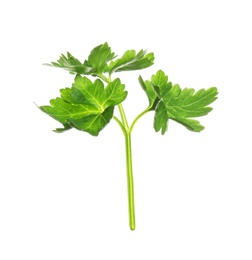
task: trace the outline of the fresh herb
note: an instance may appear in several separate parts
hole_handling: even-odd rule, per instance
[[[61,55],[58,61],[47,65],[64,69],[76,75],[71,88],[65,88],[60,90],[60,97],[50,100],[50,106],[40,106],[41,110],[61,123],[64,127],[54,130],[59,133],[74,128],[87,132],[94,136],[98,136],[99,132],[110,122],[112,118],[119,124],[125,138],[127,175],[128,189],[129,221],[130,229],[135,230],[134,192],[132,164],[131,134],[134,126],[141,117],[148,112],[154,111],[154,128],[156,132],[160,131],[162,135],[167,131],[168,121],[173,120],[190,130],[196,132],[201,132],[204,128],[199,121],[192,118],[206,115],[213,109],[207,106],[217,99],[217,89],[213,87],[196,91],[191,88],[186,88],[182,89],[178,84],[173,85],[168,79],[168,76],[161,70],[157,71],[149,80],[145,80],[139,75],[139,82],[147,96],[149,101],[148,107],[135,118],[131,124],[128,123],[123,107],[122,102],[127,98],[127,92],[124,85],[119,78],[112,79],[112,75],[118,72],[144,69],[153,65],[154,59],[154,54],[141,50],[137,52],[133,50],[129,50],[124,53],[121,58],[117,58],[107,43],[105,43],[94,48],[89,55],[87,60],[82,63],[68,52],[67,55]],[[117,105],[121,117],[114,116],[114,109]],[[90,76],[96,77],[95,81],[91,81]]]

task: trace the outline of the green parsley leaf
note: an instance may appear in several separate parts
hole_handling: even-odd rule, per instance
[[[89,67],[92,67],[94,71],[93,74],[97,75],[101,74],[104,70],[104,69],[108,62],[115,58],[115,54],[111,52],[111,48],[108,45],[108,43],[104,43],[104,44],[98,46],[93,49],[90,54],[87,61],[84,62],[84,66],[85,65]]]
[[[137,70],[143,69],[149,67],[154,64],[154,54],[152,53],[147,53],[147,51],[141,50],[136,54],[136,50],[129,50],[124,53],[122,57],[114,61],[111,61],[107,69],[107,71],[111,74],[114,72],[126,71]]]
[[[64,69],[69,71],[72,74],[76,74],[74,73],[80,74],[89,75],[93,73],[94,71],[95,70],[91,67],[83,64],[71,54],[68,51],[66,56],[62,54],[57,62],[51,62],[51,64],[45,64],[43,65],[51,66]]]
[[[126,99],[127,93],[124,86],[118,78],[108,84],[105,89],[103,82],[99,79],[92,82],[86,77],[84,77],[77,75],[71,89],[67,88],[60,90],[61,96],[54,99],[50,100],[50,106],[41,106],[40,109],[58,121],[63,124],[64,128],[59,128],[54,131],[61,132],[69,129],[73,126],[79,130],[85,131],[96,137],[99,133],[111,119],[113,115],[114,106],[119,104]]]
[[[111,52],[111,48],[108,46],[108,42],[98,46],[93,49],[90,53],[87,60],[85,60],[83,64],[71,54],[68,51],[66,56],[62,54],[57,62],[51,62],[51,64],[43,64],[45,65],[52,66],[65,69],[66,70],[73,74],[94,75],[100,75],[103,71],[106,66],[107,68],[107,63],[112,60],[116,56]]]
[[[152,76],[152,84],[160,100],[157,106],[154,121],[154,127],[156,131],[161,130],[161,133],[164,134],[167,128],[168,117],[169,118],[183,125],[187,128],[192,131],[199,132],[205,128],[196,120],[191,118],[207,115],[213,108],[207,106],[217,99],[217,88],[213,87],[206,90],[202,89],[195,92],[195,90],[190,88],[181,89],[179,85],[177,84],[173,86],[171,82],[168,82],[168,78],[162,71],[158,71],[155,75]]]
[[[64,127],[62,128],[57,128],[54,130],[53,131],[57,133],[61,133],[71,129],[73,128],[68,124],[63,124]]]
[[[118,79],[118,78],[111,82],[107,85],[106,89],[104,89],[104,87],[103,82],[99,79],[95,80],[93,84],[87,77],[83,77],[79,75],[77,75],[75,79],[75,81],[73,85],[73,88],[78,90],[82,93],[86,100],[86,102],[93,105],[102,111],[103,111],[108,107],[117,105],[124,101],[127,95],[127,91],[123,90],[125,89],[125,85],[121,84],[120,79]]]
[[[41,106],[40,109],[44,112],[58,121],[63,124],[67,124],[69,119],[72,118],[81,118],[87,116],[91,114],[97,114],[101,112],[100,110],[93,106],[89,105],[75,104],[71,104],[65,101],[62,98],[58,97],[50,100],[50,106]]]
[[[158,96],[164,96],[168,93],[172,86],[172,83],[170,82],[168,82],[168,76],[161,70],[160,70],[154,75],[152,75],[151,80],[153,87],[155,90]]]
[[[71,125],[72,125],[79,130],[85,131],[89,133],[94,136],[98,136],[99,132],[108,124],[113,115],[114,106],[112,106],[105,109],[103,113],[93,115],[93,114],[90,115],[86,117],[78,119],[75,119],[73,118],[69,120]]]
[[[137,54],[135,50],[129,50],[125,52],[121,58],[114,60],[116,56],[111,50],[111,49],[106,41],[104,44],[99,45],[92,49],[89,55],[87,60],[82,63],[76,58],[71,54],[67,51],[67,55],[61,55],[57,62],[51,62],[51,64],[43,64],[46,65],[61,68],[67,70],[72,74],[92,75],[95,76],[104,77],[103,73],[109,73],[110,76],[114,72],[127,71],[143,69],[153,65],[154,57],[154,53],[146,53],[148,51],[140,50]]]
[[[155,110],[154,123],[154,128],[156,132],[161,131],[161,135],[165,133],[168,127],[169,118],[181,124],[187,128],[192,131],[199,132],[205,128],[196,120],[191,118],[203,116],[209,113],[213,109],[207,106],[217,99],[217,88],[213,87],[206,90],[202,89],[196,92],[195,90],[190,88],[186,88],[182,90],[179,85],[172,85],[172,83],[168,81],[168,77],[162,70],[158,70],[156,74],[152,75],[151,81],[144,81],[140,75],[139,78],[139,82],[141,86],[145,92],[149,100],[149,106],[147,109],[148,111]]]
[[[168,122],[169,118],[168,115],[167,110],[163,101],[161,100],[160,100],[157,105],[155,109],[154,125],[154,129],[157,131],[161,130],[162,136],[167,130],[168,126]]]
[[[151,82],[151,81],[148,80],[144,81],[140,75],[138,79],[142,88],[145,92],[149,100],[149,105],[148,110],[155,110],[155,108],[159,99],[155,91]]]

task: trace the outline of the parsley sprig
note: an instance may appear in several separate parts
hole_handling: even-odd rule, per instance
[[[137,52],[134,50],[128,50],[123,54],[121,58],[117,58],[107,43],[105,43],[94,48],[90,53],[87,59],[82,63],[69,52],[65,55],[62,54],[57,61],[45,65],[64,69],[76,75],[71,88],[65,88],[60,90],[60,96],[50,100],[50,105],[40,106],[41,110],[62,124],[62,128],[58,128],[53,131],[60,133],[73,128],[89,133],[94,136],[98,136],[101,130],[113,119],[118,123],[125,137],[126,159],[128,190],[129,220],[130,229],[134,230],[135,226],[134,188],[132,162],[131,134],[134,126],[141,117],[148,112],[154,112],[154,129],[164,135],[167,131],[169,119],[175,121],[192,131],[199,132],[205,128],[194,118],[206,115],[213,109],[209,105],[217,99],[217,89],[213,87],[196,91],[191,88],[186,88],[182,89],[178,84],[173,84],[168,80],[168,76],[161,70],[157,71],[149,80],[145,80],[140,76],[138,78],[140,85],[146,94],[149,101],[147,108],[138,115],[130,125],[127,120],[122,103],[127,97],[127,92],[124,85],[119,78],[112,79],[112,75],[118,72],[144,69],[150,67],[154,62],[154,53],[143,50]],[[114,109],[116,105],[119,109],[120,117],[114,116]],[[92,82],[91,77],[97,77]]]

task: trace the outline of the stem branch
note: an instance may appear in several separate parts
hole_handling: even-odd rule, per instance
[[[129,129],[130,132],[132,132],[132,130],[137,121],[145,114],[150,111],[148,107],[147,109],[146,109],[137,116],[133,121]]]
[[[127,131],[129,128],[127,120],[123,107],[121,103],[117,105],[119,106],[118,107],[122,121],[123,124]]]

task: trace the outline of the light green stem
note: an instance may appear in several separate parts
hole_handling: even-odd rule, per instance
[[[118,106],[120,114],[122,121],[123,124],[127,131],[128,129],[129,131],[129,128],[127,120],[123,107],[121,103],[118,105]]]
[[[134,186],[133,175],[132,158],[131,137],[131,132],[129,128],[127,120],[122,104],[119,104],[118,106],[122,121],[121,126],[116,117],[115,119],[119,124],[123,131],[125,138],[126,158],[127,179],[128,193],[128,199],[129,219],[129,225],[131,230],[135,230],[135,217],[134,196]]]
[[[137,116],[132,123],[130,127],[130,132],[131,132],[134,126],[139,119],[145,114],[150,111],[148,107],[147,109],[146,109]]]
[[[121,122],[115,115],[114,118],[121,128],[123,132],[125,138],[126,158],[127,180],[128,194],[128,198],[129,220],[129,225],[131,230],[135,230],[135,215],[134,196],[134,182],[133,177],[132,156],[131,137],[131,133],[134,126],[137,121],[145,114],[150,110],[148,108],[142,112],[135,118],[130,127],[129,127],[125,113],[122,104],[119,104],[118,107],[120,114],[121,118]]]
[[[126,155],[127,173],[127,178],[128,194],[128,198],[129,218],[129,225],[131,230],[135,230],[135,216],[134,197],[134,182],[133,177],[132,162],[132,158],[131,139],[131,134],[129,131],[125,136],[126,151]]]

